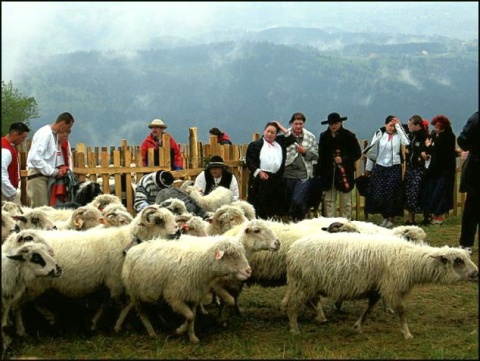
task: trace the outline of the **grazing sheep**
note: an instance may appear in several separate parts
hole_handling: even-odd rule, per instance
[[[69,220],[61,222],[57,222],[57,230],[66,230],[70,229],[79,231],[83,231],[88,229],[93,228],[99,225],[103,222],[104,217],[101,211],[96,208],[92,206],[82,206],[74,210]]]
[[[124,287],[121,278],[121,271],[124,259],[124,250],[130,245],[149,240],[158,237],[162,239],[174,239],[180,236],[179,228],[171,212],[156,205],[150,205],[142,210],[134,219],[132,223],[123,227],[95,228],[81,232],[70,230],[51,232],[39,231],[40,236],[43,236],[55,251],[55,256],[64,269],[64,277],[54,280],[42,280],[27,290],[28,297],[25,301],[32,300],[52,288],[65,296],[73,298],[82,298],[93,293],[103,285],[110,291],[111,300],[119,302],[124,293]],[[108,302],[104,302],[92,320],[92,330],[94,330]],[[16,321],[18,330],[23,328],[20,312],[18,311]]]
[[[287,290],[281,306],[287,313],[289,319],[291,332],[298,333],[297,315],[298,309],[310,299],[320,296],[330,297],[336,300],[346,300],[368,298],[368,306],[353,327],[359,332],[367,316],[378,301],[382,298],[397,311],[400,319],[401,331],[405,339],[413,338],[408,328],[403,301],[415,285],[432,283],[449,284],[469,280],[478,280],[478,268],[471,260],[467,252],[459,248],[443,247],[434,247],[423,244],[412,243],[394,236],[350,233],[319,235],[319,234],[307,236],[292,244],[287,254]]]
[[[8,214],[2,212],[1,216],[2,220],[1,237],[2,245],[4,242],[12,233],[20,231],[20,229],[13,218]]]
[[[211,191],[208,195],[204,195],[200,192],[199,188],[193,185],[194,186],[186,186],[185,190],[205,211],[209,211],[214,212],[222,206],[230,204],[233,202],[233,193],[230,189],[220,186]]]
[[[244,200],[238,200],[231,203],[232,206],[239,206],[243,211],[245,216],[248,220],[252,220],[256,219],[256,213],[255,209],[252,204]]]
[[[247,222],[248,220],[245,216],[242,209],[237,206],[227,205],[222,206],[214,212],[213,216],[208,219],[209,224],[207,227],[207,233],[210,235],[217,235],[224,234],[228,230],[237,225]]]
[[[122,275],[127,293],[130,297],[130,303],[122,310],[115,326],[115,331],[119,332],[125,319],[132,307],[136,308],[137,312],[149,335],[153,337],[156,333],[142,307],[142,302],[155,303],[161,299],[168,303],[174,311],[184,316],[187,321],[176,329],[176,334],[182,334],[188,331],[190,342],[200,342],[194,331],[194,323],[196,316],[196,309],[208,292],[210,285],[215,278],[226,275],[233,274],[240,280],[244,280],[250,276],[251,270],[245,255],[245,250],[242,244],[237,241],[235,237],[214,236],[212,237],[201,237],[201,243],[198,239],[182,240],[175,242],[159,242],[153,241],[145,242],[130,249],[126,254]]]
[[[46,212],[38,208],[35,208],[21,215],[16,215],[12,218],[17,221],[17,225],[19,226],[20,230],[27,229],[36,229],[49,230],[58,229],[54,223]]]
[[[29,243],[13,250],[9,253],[2,252],[2,330],[1,332],[3,345],[2,358],[4,358],[7,349],[11,342],[10,336],[5,332],[8,322],[10,312],[21,300],[27,287],[33,283],[37,277],[59,277],[62,273],[61,268],[49,253],[47,247],[41,243]]]

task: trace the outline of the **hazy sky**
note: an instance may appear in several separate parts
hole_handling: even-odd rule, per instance
[[[28,62],[39,55],[68,52],[80,50],[136,49],[147,43],[153,37],[181,37],[198,41],[206,32],[216,31],[223,32],[231,30],[243,32],[281,26],[315,27],[324,28],[335,27],[342,30],[361,31],[381,31],[387,33],[433,34],[471,39],[478,38],[478,2],[282,2],[78,2],[40,2],[2,1],[2,80],[15,82],[15,77]]]

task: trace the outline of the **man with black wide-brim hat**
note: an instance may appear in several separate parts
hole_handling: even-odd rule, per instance
[[[205,170],[198,174],[195,180],[195,186],[199,188],[204,195],[207,195],[217,187],[222,186],[233,191],[233,201],[239,200],[239,192],[238,183],[235,176],[231,172],[227,170],[227,166],[221,156],[213,155],[210,159],[209,163],[206,165]]]
[[[323,189],[323,215],[327,217],[335,217],[337,208],[337,196],[341,197],[342,203],[342,212],[341,216],[348,219],[352,219],[352,191],[354,187],[355,171],[355,163],[361,156],[361,149],[355,134],[343,127],[343,122],[347,120],[347,116],[343,117],[338,113],[334,112],[328,115],[327,119],[321,122],[322,125],[328,124],[328,129],[320,134],[319,139],[319,157],[316,169],[316,175],[320,176]]]

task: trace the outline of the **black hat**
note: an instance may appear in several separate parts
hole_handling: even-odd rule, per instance
[[[347,117],[341,117],[338,113],[334,112],[329,114],[327,120],[322,121],[321,123],[322,125],[327,124],[331,124],[347,120]]]
[[[160,187],[165,188],[169,188],[173,184],[174,178],[174,177],[170,172],[161,170],[163,171],[157,171],[155,177],[156,184]]]
[[[215,168],[223,168],[227,167],[225,163],[224,162],[222,157],[217,155],[215,155],[211,157],[209,162],[206,167],[206,169]]]

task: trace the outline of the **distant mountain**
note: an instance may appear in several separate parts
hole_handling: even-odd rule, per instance
[[[457,134],[469,116],[478,109],[478,42],[458,41],[441,37],[335,32],[319,29],[293,28],[278,28],[252,33],[241,40],[205,43],[176,39],[155,38],[143,49],[124,51],[95,51],[60,54],[40,59],[30,59],[31,65],[15,85],[25,94],[36,97],[42,117],[31,122],[33,130],[52,121],[59,112],[70,111],[77,120],[71,138],[72,143],[83,142],[90,146],[118,146],[123,138],[131,144],[139,144],[149,131],[147,124],[154,118],[161,117],[168,125],[168,130],[180,143],[188,143],[188,127],[198,127],[200,140],[208,141],[208,129],[214,126],[226,131],[235,143],[249,143],[254,132],[262,132],[266,122],[275,119],[287,124],[292,112],[303,111],[307,117],[307,128],[317,134],[326,128],[319,123],[333,110],[349,117],[344,126],[355,132],[360,139],[369,139],[388,114],[396,114],[404,122],[414,113],[430,119],[437,114],[445,114],[451,119]]]

